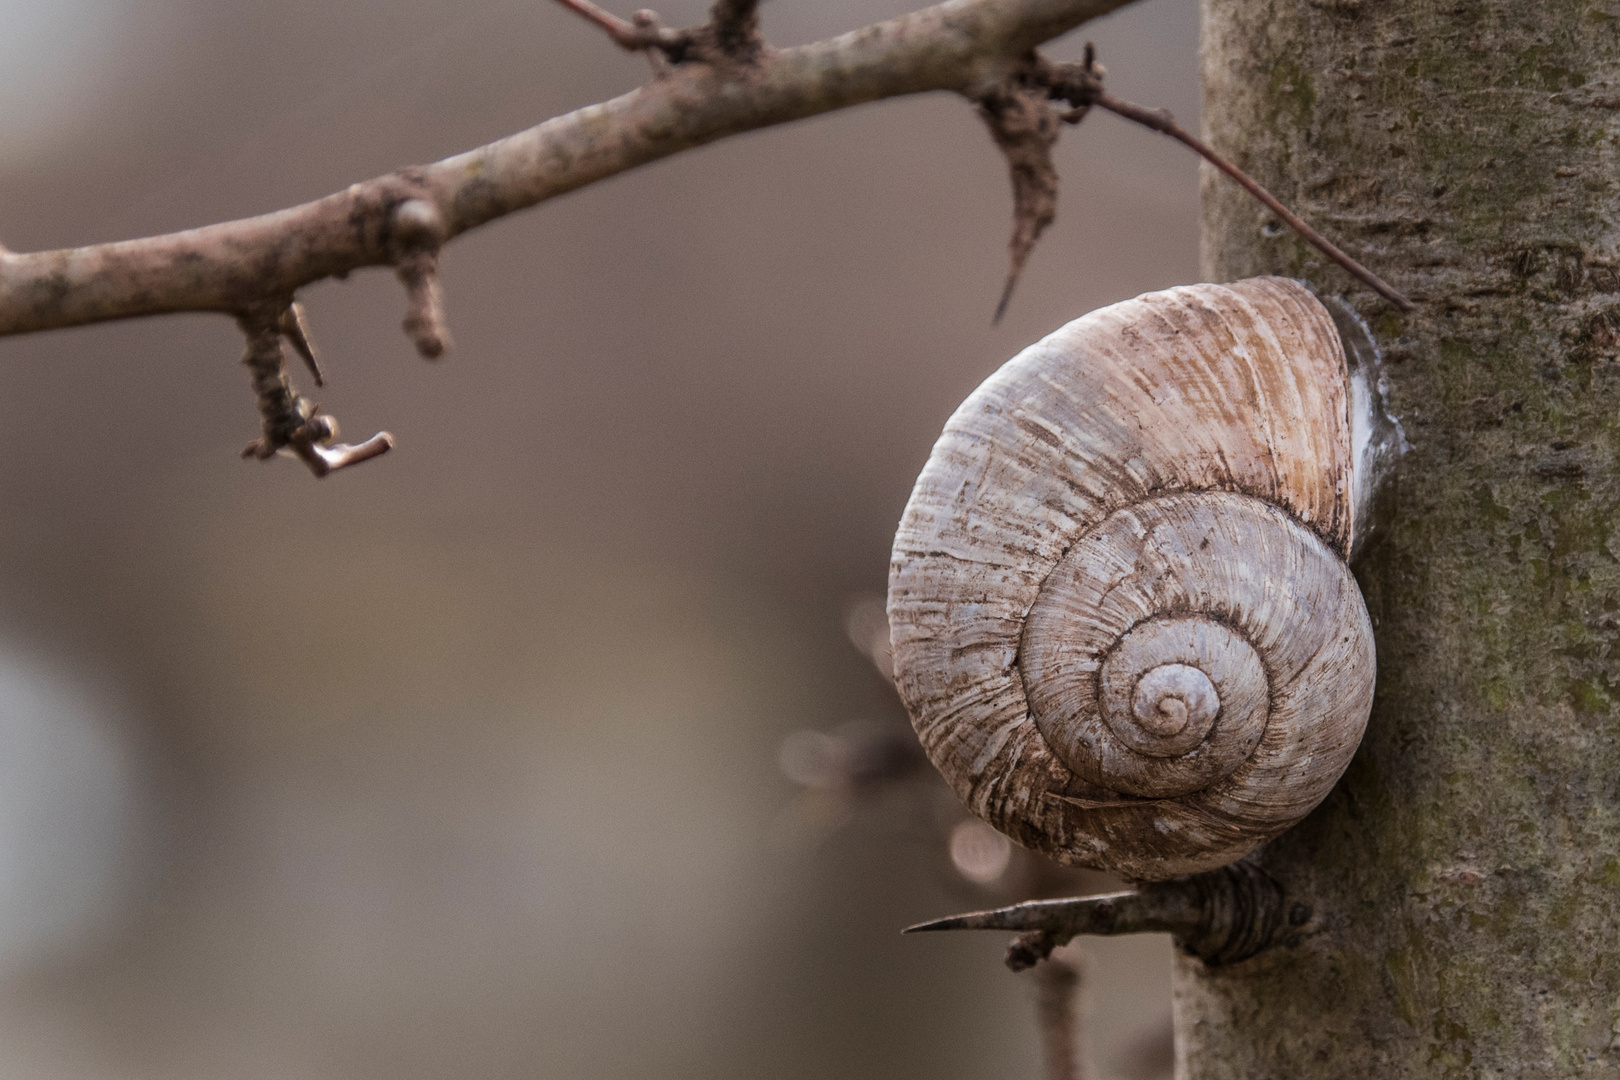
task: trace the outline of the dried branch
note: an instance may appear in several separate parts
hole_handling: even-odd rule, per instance
[[[1008,949],[1005,963],[1014,971],[1025,970],[1049,956],[1052,950],[1080,935],[1112,935],[1164,931],[1175,936],[1180,947],[1213,966],[1240,961],[1304,933],[1313,915],[1309,905],[1288,901],[1281,886],[1254,863],[1243,861],[1213,871],[1175,880],[1145,884],[1135,891],[1088,897],[1026,902],[1005,908],[950,917],[908,927],[905,933],[966,929],[1020,930]]]
[[[1413,302],[1307,225],[1257,182],[1177,124],[1168,111],[1150,109],[1109,96],[1103,89],[1104,68],[1096,62],[1094,45],[1087,43],[1082,62],[1057,64],[1035,54],[979,100],[980,110],[1009,165],[1014,192],[1014,222],[1009,273],[993,319],[999,323],[1029,254],[1043,230],[1055,219],[1059,179],[1051,151],[1058,138],[1059,122],[1079,124],[1093,104],[1179,140],[1231,177],[1325,255],[1403,310],[1413,310]],[[1072,107],[1060,115],[1050,102],[1065,101]]]
[[[295,346],[313,366],[313,353],[301,313],[290,306],[262,306],[242,316],[238,322],[248,342],[243,362],[249,369],[262,420],[262,435],[243,450],[242,457],[267,460],[283,450],[297,457],[319,478],[335,470],[380,456],[393,446],[392,437],[384,431],[357,445],[337,443],[340,433],[335,418],[319,414],[319,406],[297,394],[287,376],[282,340],[284,336],[293,338]]]
[[[397,261],[394,211],[416,198],[436,209],[444,225],[441,243],[488,222],[629,169],[727,136],[892,96],[947,89],[978,101],[1024,61],[1036,45],[1128,2],[1124,0],[951,0],[942,4],[807,46],[762,52],[752,64],[683,61],[645,86],[443,161],[378,177],[321,199],[265,215],[150,238],[53,251],[0,254],[0,336],[185,310],[235,314],[324,278]]]
[[[1057,137],[1056,121],[1077,125],[1094,105],[1179,140],[1234,180],[1328,258],[1406,312],[1415,307],[1410,300],[1305,223],[1260,184],[1179,125],[1168,111],[1150,109],[1113,97],[1103,90],[1104,67],[1096,63],[1094,45],[1087,43],[1083,60],[1077,63],[1055,63],[1035,55],[998,90],[1000,97],[980,100],[994,134],[1012,168],[1015,197],[1015,219],[1012,266],[995,318],[999,321],[1033,242],[1056,215],[1057,174],[1049,152]],[[1049,105],[1049,100],[1067,101],[1073,108],[1060,116]],[[1016,108],[997,104],[1000,99],[1016,100]],[[1003,111],[1009,119],[999,120]]]

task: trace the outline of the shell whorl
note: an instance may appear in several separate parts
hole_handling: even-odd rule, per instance
[[[1353,755],[1370,712],[1374,666],[1370,622],[1345,558],[1350,548],[1355,498],[1344,356],[1330,315],[1301,285],[1262,277],[1229,285],[1196,285],[1144,296],[1086,315],[1014,358],[970,396],[948,423],[917,483],[896,537],[889,600],[896,679],[927,753],[975,813],[1026,845],[1065,860],[1144,880],[1223,866],[1300,819],[1324,797]]]

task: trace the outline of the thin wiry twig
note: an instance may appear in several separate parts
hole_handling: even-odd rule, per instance
[[[1105,93],[1098,93],[1091,101],[1095,105],[1180,141],[1235,181],[1282,220],[1301,237],[1331,260],[1404,311],[1412,311],[1415,306],[1412,301],[1315,230],[1261,185],[1202,141],[1178,125],[1169,111],[1151,109],[1115,98]]]
[[[634,50],[646,47],[646,42],[641,40],[633,24],[607,11],[589,0],[556,0],[563,6],[575,12],[605,31],[612,40],[628,50]]]

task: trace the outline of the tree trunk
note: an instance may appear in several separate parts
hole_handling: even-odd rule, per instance
[[[1365,743],[1341,785],[1309,820],[1265,849],[1263,864],[1314,911],[1316,932],[1299,944],[1223,969],[1180,960],[1176,981],[1178,1076],[1194,1078],[1620,1077],[1620,657],[1613,650],[1620,622],[1620,365],[1620,170],[1620,4],[1602,0],[1204,0],[1206,123],[1213,143],[1420,305],[1409,317],[1362,289],[1348,292],[1388,354],[1392,406],[1411,438],[1385,538],[1356,567],[1377,629],[1379,688]],[[1354,284],[1280,229],[1224,178],[1205,178],[1205,272],[1217,281],[1280,271],[1334,292]]]

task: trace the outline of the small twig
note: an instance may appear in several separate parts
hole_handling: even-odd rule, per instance
[[[1178,140],[1230,177],[1280,218],[1300,236],[1331,260],[1404,311],[1415,310],[1413,302],[1311,227],[1256,181],[1195,136],[1178,125],[1168,110],[1154,110],[1115,98],[1105,93],[1096,93],[1090,103]]]
[[[575,12],[605,31],[610,38],[623,49],[634,52],[652,48],[668,49],[683,44],[685,39],[679,32],[667,29],[659,23],[655,14],[649,11],[638,11],[633,22],[622,19],[589,0],[557,0],[565,7]]]
[[[1196,930],[1200,915],[1185,892],[1161,888],[1088,897],[1031,901],[1009,907],[948,917],[908,927],[904,933],[969,929],[984,929],[1021,931],[1008,948],[1005,962],[1014,971],[1026,970],[1048,957],[1053,949],[1082,934],[1107,936],[1148,932],[1190,932]]]
[[[335,418],[319,414],[319,406],[296,393],[286,372],[282,340],[287,326],[301,323],[301,317],[289,315],[290,303],[277,310],[273,307],[261,308],[238,318],[248,345],[242,361],[249,369],[262,420],[262,435],[243,450],[242,457],[266,460],[285,450],[302,460],[315,476],[322,477],[337,469],[379,456],[393,447],[392,437],[384,431],[357,445],[339,444],[340,432]]]
[[[1037,987],[1037,1013],[1042,1039],[1047,1080],[1082,1080],[1083,1074],[1079,1044],[1077,999],[1080,982],[1080,972],[1078,962],[1063,955],[1051,955],[1034,970]]]
[[[629,51],[644,51],[659,58],[654,61],[655,72],[664,71],[664,65],[698,61],[752,64],[765,52],[766,47],[760,32],[757,0],[714,0],[707,25],[681,30],[666,28],[654,11],[639,10],[627,21],[605,10],[590,0],[558,0],[565,6],[604,30],[615,43]]]
[[[392,215],[396,272],[407,293],[408,305],[403,327],[421,355],[429,359],[437,359],[451,346],[451,339],[444,313],[442,291],[438,270],[440,248],[446,235],[445,222],[437,207],[425,199],[409,199],[398,206]]]
[[[557,0],[563,6],[575,12],[605,31],[614,42],[629,50],[633,50],[645,47],[644,43],[639,43],[636,28],[629,22],[609,12],[588,0]]]

